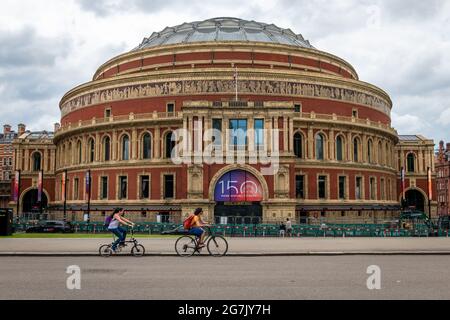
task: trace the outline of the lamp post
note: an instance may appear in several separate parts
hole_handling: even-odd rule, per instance
[[[67,170],[68,169],[64,170],[62,180],[63,188],[64,206],[63,211],[64,219],[65,223],[67,219],[67,179]]]

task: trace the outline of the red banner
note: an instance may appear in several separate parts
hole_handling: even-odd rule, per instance
[[[432,199],[432,175],[431,168],[428,167],[428,193],[429,201],[433,200]]]
[[[38,197],[37,202],[41,202],[42,200],[43,181],[43,175],[42,171],[40,171],[38,177]]]
[[[15,173],[14,187],[13,194],[13,201],[16,202],[18,201],[19,195],[19,189],[20,177],[20,173],[21,172],[17,171]]]

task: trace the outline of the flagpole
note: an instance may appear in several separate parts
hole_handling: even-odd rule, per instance
[[[406,208],[404,208],[405,200],[405,182],[405,176],[404,167],[401,167],[401,185],[402,197],[401,202],[402,210]]]

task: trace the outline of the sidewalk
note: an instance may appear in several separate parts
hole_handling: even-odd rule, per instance
[[[450,238],[228,238],[229,247],[228,254],[233,256],[290,255],[397,255],[441,254],[450,255]],[[111,242],[111,238],[83,239],[22,239],[0,238],[0,256],[97,256],[99,245]],[[176,255],[174,247],[176,238],[154,238],[150,239],[138,239],[139,243],[143,244],[146,249],[146,255],[164,256]],[[128,254],[131,248],[126,248],[123,254]],[[203,253],[208,253],[205,249]]]

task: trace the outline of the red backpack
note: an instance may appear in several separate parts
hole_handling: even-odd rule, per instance
[[[191,227],[192,221],[195,216],[194,214],[191,214],[189,217],[184,220],[183,225],[183,226],[185,230],[189,230]]]

